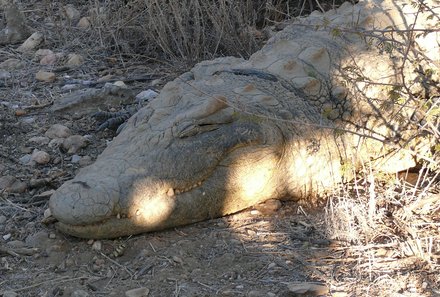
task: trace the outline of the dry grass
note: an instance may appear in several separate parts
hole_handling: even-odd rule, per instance
[[[52,25],[56,36],[51,41],[74,47],[88,47],[107,55],[117,55],[122,59],[129,59],[135,57],[164,61],[184,61],[189,64],[219,56],[229,55],[247,57],[261,47],[268,36],[268,32],[262,29],[270,25],[278,24],[292,17],[306,14],[316,9],[327,10],[335,7],[344,1],[338,0],[315,1],[305,0],[288,1],[284,0],[250,0],[238,1],[224,0],[208,1],[198,0],[176,1],[143,0],[121,1],[110,0],[105,2],[92,1],[77,3],[76,7],[81,10],[81,16],[88,16],[92,26],[89,30],[81,32],[76,26],[77,20],[67,24],[63,21],[63,3],[48,1],[44,1],[43,8],[47,16],[46,20]]]

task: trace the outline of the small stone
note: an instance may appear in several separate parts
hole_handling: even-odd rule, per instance
[[[82,86],[78,84],[67,84],[61,87],[61,91],[66,92],[76,90],[81,88]]]
[[[52,139],[55,138],[66,138],[70,136],[71,134],[71,133],[70,129],[63,125],[59,124],[54,124],[45,132],[45,136],[46,136]]]
[[[48,72],[40,70],[40,71],[37,72],[35,76],[36,80],[44,82],[51,82],[55,81],[56,77],[55,73],[51,72]]]
[[[139,102],[145,102],[150,100],[153,99],[158,96],[158,93],[150,89],[143,91],[136,95],[135,99]]]
[[[73,297],[89,297],[90,295],[89,293],[83,290],[79,289],[80,290],[74,290],[76,291],[72,292],[70,296]]]
[[[43,34],[39,32],[35,32],[21,45],[17,49],[17,51],[22,52],[28,52],[34,50],[43,40]]]
[[[421,287],[422,287],[423,290],[427,289],[428,285],[428,283],[427,282],[423,282]]]
[[[281,208],[282,204],[279,200],[274,199],[270,199],[262,203],[255,205],[254,207],[264,215],[270,215],[274,213]]]
[[[5,241],[9,240],[12,236],[9,232],[8,234],[3,235],[2,237]]]
[[[54,149],[52,148],[57,148],[61,146],[64,140],[63,138],[57,138],[53,139],[49,142],[48,147]]]
[[[33,157],[29,154],[27,154],[25,155],[20,158],[19,157],[19,162],[24,165],[26,165],[30,163],[32,158]]]
[[[10,58],[0,63],[0,69],[9,70],[13,70],[23,68],[25,64],[21,60],[13,58]]]
[[[0,215],[0,224],[4,224],[5,223],[7,219],[6,216],[2,215]]]
[[[37,143],[35,144],[41,145],[45,145],[49,143],[50,139],[48,137],[40,136],[35,136],[37,137],[33,137],[29,139],[28,138],[28,142]]]
[[[52,233],[49,234],[49,239],[56,239],[56,234]]]
[[[291,283],[287,285],[290,292],[294,293],[295,294],[300,294],[303,296],[314,296],[327,295],[329,291],[329,289],[326,285],[322,284],[312,283],[308,282],[305,282],[301,283]]]
[[[13,193],[22,193],[26,191],[28,187],[26,183],[19,180],[16,177],[7,175],[7,176],[0,177],[0,189],[2,189],[8,192]]]
[[[122,81],[117,81],[112,84],[121,88],[127,89],[129,87]]]
[[[78,163],[81,167],[87,166],[93,163],[93,161],[91,157],[89,156],[85,156],[81,157],[81,158]]]
[[[247,297],[265,297],[268,295],[263,292],[255,290],[251,290],[253,291],[249,291],[247,295]]]
[[[47,152],[43,151],[36,150],[32,153],[31,160],[39,164],[43,165],[49,163],[50,159],[50,155]]]
[[[75,164],[80,162],[81,158],[81,156],[74,154],[76,155],[72,155],[71,159],[71,163],[74,163]]]
[[[179,257],[177,256],[173,256],[172,258],[174,262],[178,263],[179,264],[183,264],[183,260]]]
[[[68,4],[64,6],[64,13],[66,16],[70,21],[77,20],[79,19],[81,14],[80,13],[72,4]]]
[[[277,265],[277,264],[273,262],[268,265],[268,269],[272,269],[276,267]]]
[[[39,62],[41,66],[42,65],[54,65],[57,61],[58,58],[56,54],[52,53],[53,54],[49,54],[41,58]]]
[[[97,251],[101,251],[102,247],[102,242],[97,240],[98,241],[93,242],[92,246],[92,250]]]
[[[82,17],[77,24],[77,28],[78,27],[85,30],[90,28],[91,27],[90,18],[88,17]]]
[[[87,146],[88,142],[86,138],[80,135],[72,135],[65,139],[62,144],[62,148],[66,150],[70,154],[74,154],[79,150]]]
[[[50,55],[55,53],[52,50],[48,49],[38,49],[34,54],[35,59],[38,60],[39,60],[45,56]]]
[[[69,54],[68,59],[66,63],[66,65],[71,66],[79,66],[84,63],[84,59],[81,55],[75,54]]]
[[[148,296],[149,292],[149,289],[144,287],[139,288],[133,289],[132,289],[125,292],[125,296],[128,297],[144,297]]]
[[[21,248],[25,246],[25,243],[23,241],[17,240],[12,240],[7,243],[8,246],[14,248]]]
[[[91,239],[87,241],[88,246],[89,245],[93,244],[94,240],[92,239]]]
[[[45,219],[50,218],[48,217],[52,216],[50,208],[48,208],[44,211],[43,218]]]

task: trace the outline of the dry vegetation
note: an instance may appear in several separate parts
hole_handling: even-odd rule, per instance
[[[222,0],[214,1],[192,0],[184,1],[135,0],[131,1],[73,1],[78,9],[90,12],[91,29],[83,32],[74,26],[62,25],[60,12],[66,3],[43,1],[42,13],[32,18],[31,27],[38,27],[41,21],[46,24],[46,45],[77,49],[88,54],[91,60],[115,59],[119,65],[136,61],[160,63],[183,71],[194,62],[222,55],[248,56],[257,50],[271,33],[270,27],[275,30],[291,17],[307,13],[315,9],[329,9],[341,1],[311,1],[253,0],[235,1]],[[394,279],[403,275],[414,276],[418,287],[429,286],[438,297],[440,293],[440,231],[439,144],[428,152],[422,152],[421,160],[425,160],[411,171],[392,176],[379,175],[366,163],[363,172],[356,172],[355,179],[340,187],[327,202],[325,219],[327,236],[338,244],[334,258],[327,260],[346,269],[345,276],[353,283],[366,282],[371,284],[371,295],[402,290]],[[390,90],[390,100],[399,101],[403,108],[419,112],[413,133],[423,134],[440,144],[439,120],[440,108],[439,87],[433,84],[430,77],[439,73],[438,69],[421,67],[419,79],[426,85],[424,92],[412,92],[411,83],[403,78],[402,84]],[[411,47],[412,35],[426,32],[404,32],[406,43],[394,39],[393,32],[372,32],[367,38],[374,44],[378,44],[404,57],[406,62],[425,66],[422,52],[418,52],[417,59],[411,59],[407,52],[419,50]],[[30,11],[35,9],[33,1],[23,4]],[[421,9],[430,9],[419,3]],[[440,21],[439,16],[432,15]]]

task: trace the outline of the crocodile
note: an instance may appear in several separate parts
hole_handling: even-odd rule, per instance
[[[354,172],[363,166],[381,172],[395,172],[412,167],[431,151],[436,138],[420,129],[428,120],[438,124],[438,119],[428,118],[422,109],[415,109],[414,100],[401,103],[400,93],[406,84],[414,95],[434,92],[435,84],[425,84],[418,79],[421,69],[434,69],[439,66],[439,31],[435,29],[439,8],[428,9],[428,0],[413,7],[400,0],[362,0],[356,4],[344,3],[338,8],[324,13],[316,12],[295,21],[269,40],[264,47],[248,59],[224,57],[202,62],[164,87],[159,95],[130,118],[119,135],[115,137],[93,164],[80,170],[76,177],[64,183],[50,198],[49,207],[59,230],[67,234],[84,238],[111,238],[160,230],[193,223],[234,213],[270,199],[316,199],[330,195],[338,184],[353,177]],[[423,53],[424,59],[416,64],[410,62],[419,53]],[[438,73],[431,71],[430,82],[438,82]]]

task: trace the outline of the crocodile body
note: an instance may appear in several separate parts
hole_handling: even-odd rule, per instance
[[[246,60],[229,57],[203,62],[164,87],[160,95],[130,118],[122,131],[91,166],[82,169],[74,179],[61,186],[51,198],[50,207],[60,230],[74,236],[90,238],[108,238],[164,229],[230,214],[269,199],[296,199],[325,195],[364,163],[376,170],[396,172],[415,165],[414,150],[421,154],[430,149],[429,137],[419,137],[415,109],[390,102],[389,95],[390,86],[400,84],[401,76],[396,69],[397,58],[369,41],[361,32],[368,34],[369,30],[391,28],[406,31],[415,20],[420,28],[424,11],[416,16],[417,9],[410,6],[400,6],[391,1],[362,1],[356,5],[345,3],[338,10],[325,13],[315,13],[289,26],[270,40],[265,47]],[[437,42],[437,51],[425,51],[432,65],[438,65],[438,31],[425,35]],[[414,79],[414,68],[407,63],[402,73],[409,80]],[[414,83],[414,91],[423,88]],[[429,29],[429,21],[422,24]],[[363,79],[355,79],[360,72]]]

